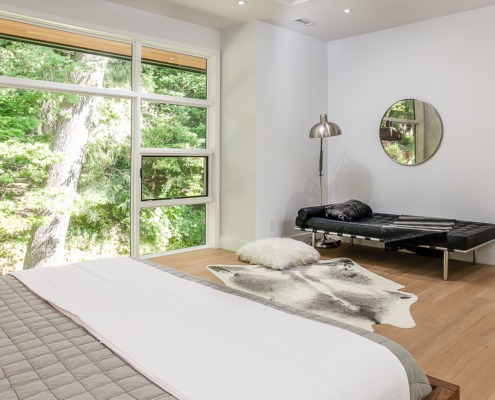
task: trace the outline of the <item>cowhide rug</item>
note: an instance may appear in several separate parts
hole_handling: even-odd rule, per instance
[[[207,268],[228,286],[268,299],[305,310],[372,331],[375,324],[388,324],[403,328],[411,328],[416,325],[410,313],[410,306],[418,300],[416,295],[399,291],[403,286],[369,271],[349,259],[339,258],[340,259],[323,260],[317,263],[284,270],[274,270],[258,265],[241,266],[215,265]]]

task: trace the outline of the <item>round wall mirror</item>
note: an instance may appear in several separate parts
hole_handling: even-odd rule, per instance
[[[440,144],[442,137],[443,130],[441,118],[433,106],[421,100],[415,99],[403,99],[393,104],[386,112],[381,120],[380,129],[380,140],[383,148],[390,158],[397,163],[403,165],[417,165],[423,163],[434,155]]]

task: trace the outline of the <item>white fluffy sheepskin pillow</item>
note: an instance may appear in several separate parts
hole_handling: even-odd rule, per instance
[[[318,251],[306,243],[296,240],[288,238],[268,238],[264,239],[260,239],[245,245],[236,252],[239,260],[258,265],[262,265],[269,268],[280,270],[286,269],[297,266],[315,263],[320,259],[320,255]]]

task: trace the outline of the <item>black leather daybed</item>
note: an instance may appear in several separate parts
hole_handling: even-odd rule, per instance
[[[315,246],[316,233],[327,234],[350,238],[352,246],[353,238],[384,242],[387,247],[387,241],[395,239],[385,231],[384,227],[390,226],[399,219],[400,215],[380,213],[371,213],[366,216],[348,221],[339,220],[326,217],[325,210],[327,206],[306,207],[299,210],[295,223],[297,230],[312,232],[312,245]],[[472,251],[473,259],[473,264],[477,264],[477,250],[495,240],[495,224],[468,221],[452,220],[453,225],[449,231],[441,236],[431,236],[423,243],[417,242],[413,245],[405,241],[404,246],[396,248],[426,248],[443,251],[443,279],[448,281],[448,268],[449,252],[467,253]]]

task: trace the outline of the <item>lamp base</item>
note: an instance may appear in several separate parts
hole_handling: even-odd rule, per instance
[[[337,247],[341,244],[341,240],[335,240],[330,237],[327,235],[323,234],[321,238],[321,239],[316,240],[315,245],[316,248],[333,248]]]

